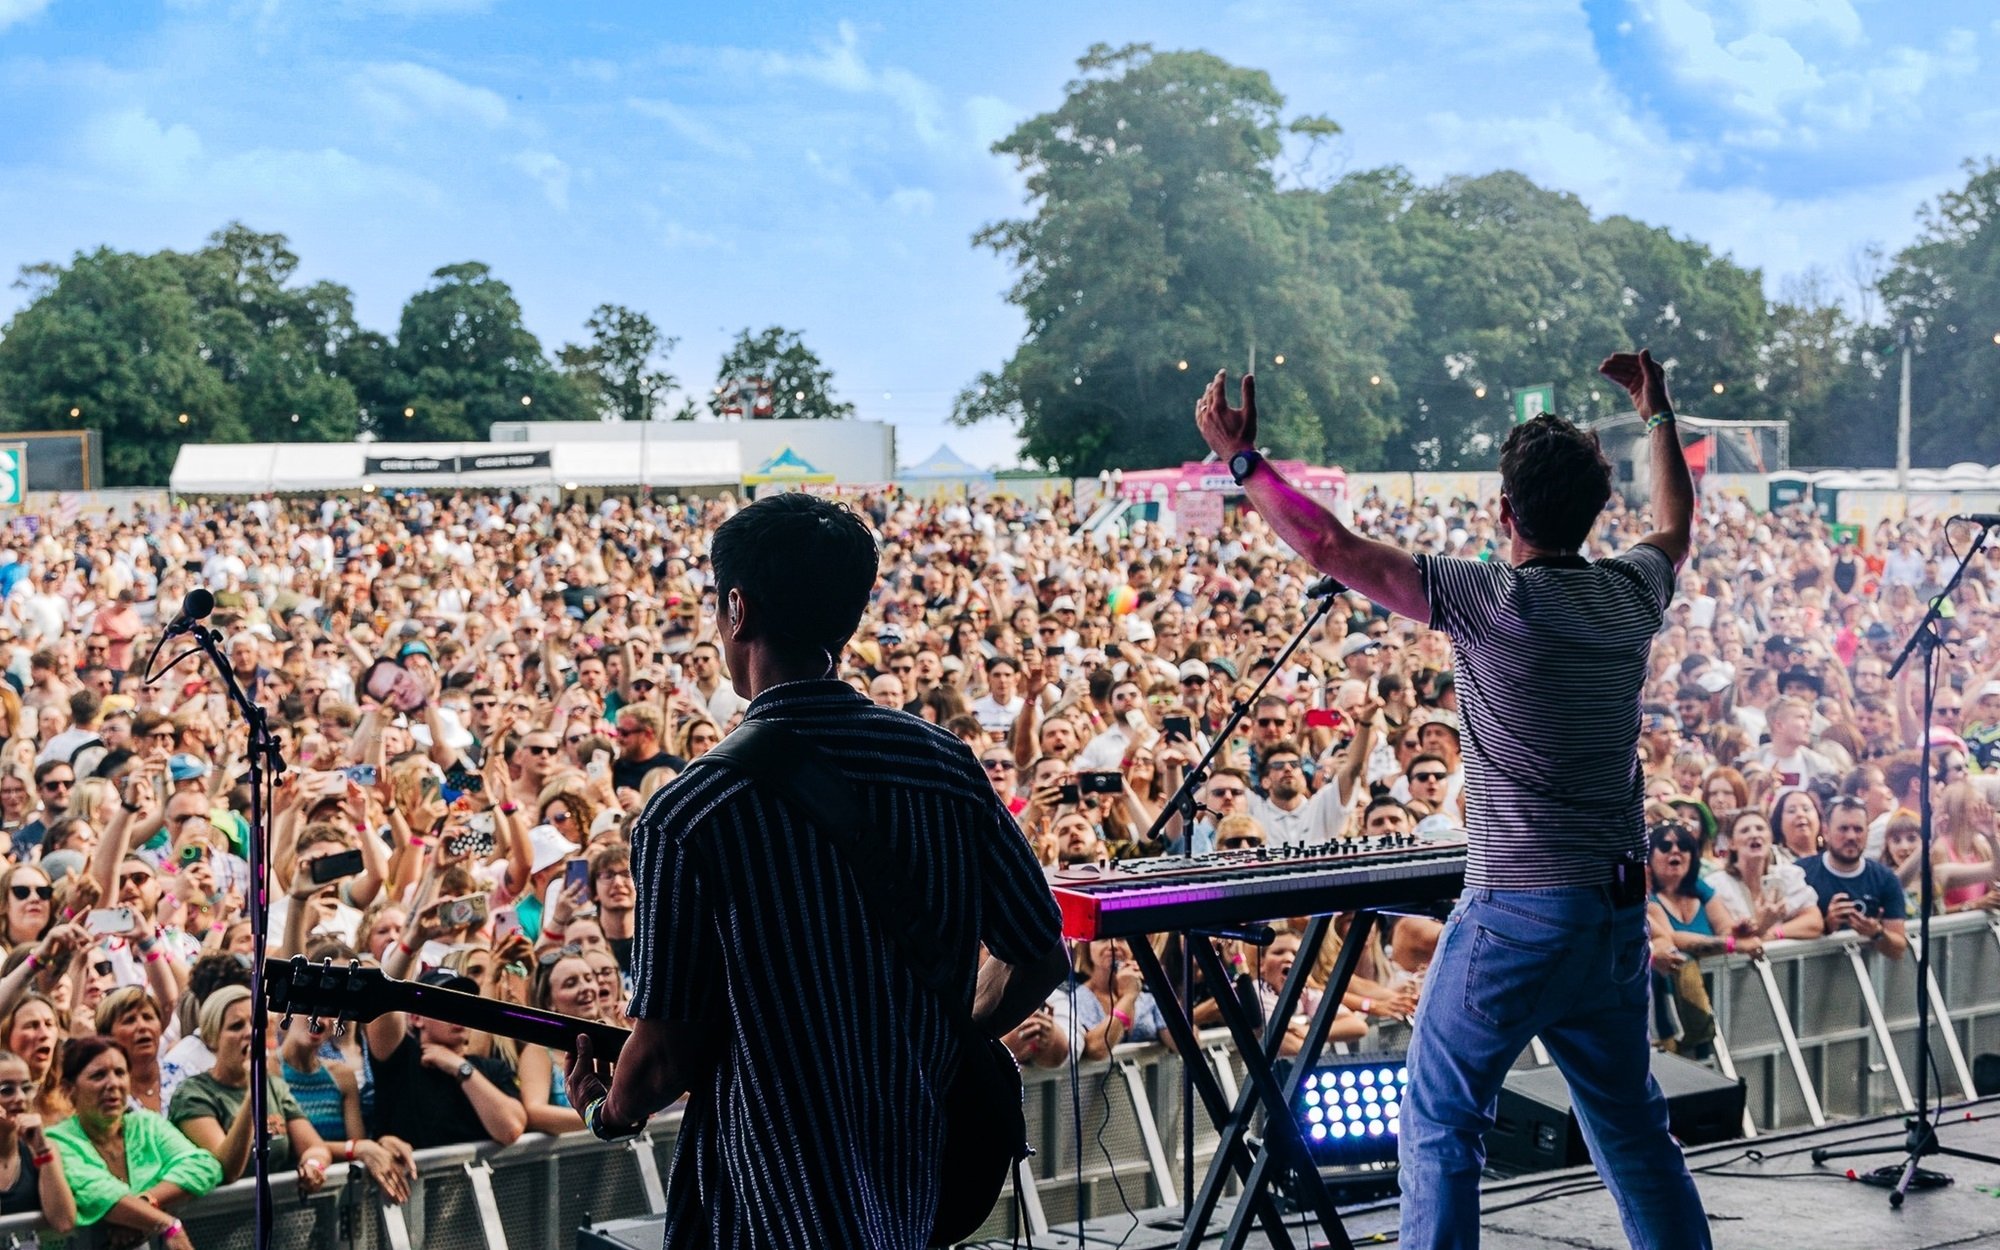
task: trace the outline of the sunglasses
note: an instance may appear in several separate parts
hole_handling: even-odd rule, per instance
[[[1674,850],[1678,850],[1691,854],[1697,853],[1699,849],[1699,844],[1675,838],[1656,838],[1651,841],[1652,849],[1657,852],[1668,852]]]
[[[113,975],[115,969],[112,961],[105,959],[96,961],[91,965],[93,974],[100,977]]]
[[[1266,761],[1266,772],[1295,771],[1301,770],[1301,762],[1295,759],[1283,759]]]
[[[1214,797],[1219,798],[1232,797],[1239,798],[1245,796],[1249,792],[1245,789],[1232,787],[1226,788],[1219,788],[1210,787],[1210,794]]]
[[[914,665],[904,664],[902,665],[890,665],[890,671],[899,675],[912,673],[914,670]]]
[[[31,886],[27,885],[16,884],[9,887],[13,898],[20,901],[25,901],[34,896],[46,901],[53,897],[54,889],[52,885]]]
[[[530,745],[524,745],[521,749],[529,754],[542,756],[557,754],[558,748],[554,746]]]
[[[541,968],[548,969],[564,958],[576,958],[582,955],[582,947],[576,943],[567,943],[561,946],[541,953],[538,957],[538,963]]]
[[[1270,718],[1260,717],[1255,719],[1255,724],[1261,727],[1280,727],[1284,726],[1288,723],[1287,719],[1282,717],[1276,718]]]
[[[1265,843],[1262,839],[1253,837],[1235,837],[1218,842],[1218,849],[1238,849],[1263,847]]]
[[[1015,770],[1016,766],[1013,761],[1005,759],[988,759],[981,762],[986,772],[1002,772]]]
[[[566,745],[573,747],[585,740],[588,735],[584,734],[569,735],[564,740]],[[622,735],[624,730],[617,731]]]
[[[1410,774],[1410,780],[1417,783],[1442,782],[1447,779],[1448,773],[1443,772],[1425,771]]]
[[[51,778],[43,781],[39,786],[44,790],[52,790],[69,789],[73,787],[74,783],[73,779],[65,780]]]
[[[637,692],[650,692],[657,689],[657,685],[653,681],[647,680],[638,680],[631,683],[631,688]]]
[[[490,699],[482,700],[472,700],[472,706],[477,710],[489,710],[498,706],[498,701]]]
[[[120,886],[131,886],[136,885],[141,886],[153,880],[154,874],[149,871],[137,871],[119,875]]]

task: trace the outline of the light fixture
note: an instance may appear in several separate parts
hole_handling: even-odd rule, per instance
[[[1725,383],[1718,381],[1712,385],[1712,392],[1718,395],[1725,393]]]
[[[1276,354],[1273,359],[1275,365],[1281,366],[1286,363],[1286,357],[1282,354]]]
[[[1380,375],[1371,375],[1369,380],[1371,385],[1380,385],[1381,381]]]
[[[1487,394],[1487,389],[1484,385],[1480,385],[1475,388],[1475,398],[1480,399],[1484,399]]]
[[[524,407],[532,405],[532,397],[524,394],[521,399],[521,403]]]
[[[290,421],[295,424],[300,423],[301,419],[300,414],[294,413],[290,415]]]
[[[795,400],[800,402],[804,401],[806,397],[805,393],[801,390],[795,392]]]
[[[1177,369],[1181,371],[1186,371],[1189,367],[1189,363],[1186,359],[1182,359],[1177,362]],[[1996,342],[2000,342],[2000,335],[1996,335]]]
[[[373,494],[376,490],[375,484],[371,482],[364,482],[361,488],[364,494]]]
[[[74,419],[81,416],[81,412],[80,407],[72,406],[69,411],[69,416]],[[2000,335],[1996,335],[1996,342],[2000,342]]]
[[[414,408],[406,406],[403,411],[403,415],[406,420],[414,417]]]
[[[189,415],[185,412],[183,412],[178,415],[178,422],[184,425],[188,424],[190,420]]]
[[[1993,337],[1993,340],[1996,345],[2000,345],[2000,332],[1996,332]]]
[[[1305,1077],[1292,1108],[1316,1163],[1323,1167],[1350,1165],[1393,1165],[1396,1161],[1402,1106],[1408,1085],[1408,1068],[1401,1057],[1375,1056],[1343,1056],[1320,1061]]]
[[[567,491],[574,491],[578,489],[578,483],[574,481],[566,481],[562,487]]]

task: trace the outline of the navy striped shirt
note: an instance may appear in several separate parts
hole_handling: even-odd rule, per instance
[[[1601,562],[1532,562],[1521,567],[1445,557],[1417,556],[1432,615],[1430,625],[1453,639],[1462,731],[1468,837],[1467,886],[1494,889],[1541,889],[1607,882],[1612,861],[1644,852],[1643,781],[1636,753],[1651,643],[1674,591],[1672,561],[1657,547],[1641,544]]]
[[[797,822],[791,804],[759,791],[731,768],[695,768],[656,795],[633,830],[633,860],[639,896],[631,1015],[661,1021],[706,1023],[719,1034],[720,1060],[692,1089],[669,1183],[668,1247],[924,1247],[935,1214],[937,1170],[944,1128],[939,1101],[955,1069],[959,1043],[943,1011],[869,913],[838,848]],[[821,746],[852,785],[877,837],[913,872],[971,993],[979,945],[1009,964],[1032,964],[1060,940],[1059,917],[1042,871],[969,750],[959,740],[915,716],[877,707],[842,682],[821,680],[775,686],[752,701],[745,719],[780,721]]]

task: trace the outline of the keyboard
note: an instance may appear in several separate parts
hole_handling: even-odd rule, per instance
[[[1425,841],[1408,834],[1216,853],[1198,857],[1156,857],[1050,871],[1050,884],[1062,914],[1065,937],[1082,940],[1237,926],[1265,920],[1364,909],[1390,910],[1425,906],[1456,897],[1462,889],[1466,857],[1464,841]]]

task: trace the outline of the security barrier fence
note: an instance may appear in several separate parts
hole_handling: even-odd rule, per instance
[[[461,1146],[418,1152],[419,1174],[409,1202],[388,1206],[359,1167],[334,1166],[322,1191],[302,1202],[289,1174],[274,1179],[275,1246],[290,1250],[571,1250],[579,1224],[659,1212],[680,1115],[671,1112],[636,1142],[612,1146],[582,1134],[551,1138],[531,1135],[509,1147]],[[1757,1133],[1893,1112],[1913,1105],[1916,1054],[1915,957],[1891,962],[1844,933],[1823,939],[1771,943],[1760,960],[1735,955],[1703,961],[1718,1029],[1712,1066],[1747,1086],[1746,1133]],[[1118,1047],[1109,1061],[1026,1073],[1027,1124],[1036,1155],[1023,1166],[1018,1199],[1010,1192],[976,1239],[1002,1238],[1120,1211],[1179,1203],[1182,1189],[1181,1060],[1156,1045]],[[1946,1102],[1973,1097],[1973,1058],[2000,1051],[2000,916],[1967,912],[1933,922],[1932,1047],[1938,1092]],[[252,1185],[246,1180],[221,1188],[185,1208],[182,1219],[197,1250],[251,1250],[253,1235]],[[33,1216],[0,1217],[0,1245],[97,1246],[102,1239],[89,1229],[65,1239],[41,1231]],[[1242,1072],[1222,1032],[1205,1036],[1203,1056],[1232,1098]],[[1196,1113],[1196,1175],[1213,1151],[1216,1135],[1205,1114]],[[1361,1044],[1371,1053],[1401,1040],[1394,1034]],[[1520,1063],[1547,1062],[1532,1045]]]

